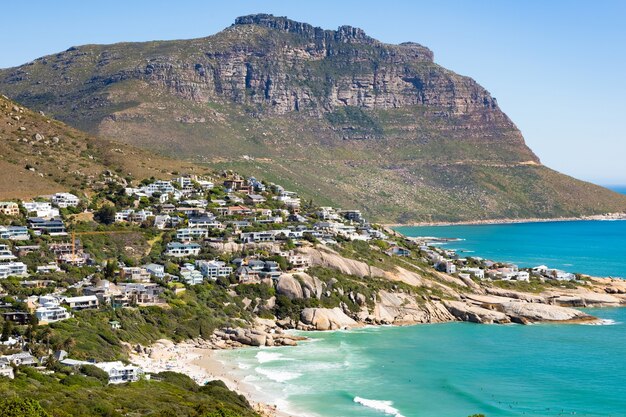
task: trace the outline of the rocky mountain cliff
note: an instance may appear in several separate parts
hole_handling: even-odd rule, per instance
[[[200,39],[78,46],[12,69],[0,70],[0,90],[19,101],[93,133],[220,167],[230,167],[286,184],[321,203],[363,208],[375,219],[391,221],[456,220],[508,217],[549,217],[626,210],[626,198],[546,169],[524,142],[522,135],[487,91],[470,78],[458,75],[436,64],[430,49],[412,42],[389,46],[368,36],[360,29],[344,25],[333,32],[269,14],[239,17],[233,25],[212,36]]]

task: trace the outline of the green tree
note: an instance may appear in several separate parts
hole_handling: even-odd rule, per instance
[[[0,401],[0,415],[4,417],[51,417],[41,406],[38,401],[30,399],[16,398],[7,398]]]
[[[103,224],[108,225],[115,223],[116,208],[110,205],[103,205],[99,210],[94,213],[94,219],[99,222]]]
[[[2,334],[0,337],[0,341],[4,342],[8,341],[9,338],[13,331],[13,325],[11,321],[8,320],[4,322],[2,330]]]

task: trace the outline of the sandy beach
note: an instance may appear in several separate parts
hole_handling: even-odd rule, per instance
[[[216,350],[209,347],[204,347],[191,341],[176,344],[168,340],[162,339],[147,348],[147,353],[131,353],[130,361],[142,367],[145,372],[156,373],[167,371],[179,372],[188,376],[201,385],[209,381],[217,379],[221,380],[232,390],[244,395],[259,414],[265,417],[296,417],[277,409],[275,405],[264,403],[256,387],[240,379],[234,371],[237,369],[236,365],[223,363],[216,358]]]

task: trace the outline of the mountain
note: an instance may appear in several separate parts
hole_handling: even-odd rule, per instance
[[[391,222],[573,216],[626,210],[626,197],[556,172],[542,165],[538,157],[527,147],[519,130],[499,107],[495,98],[470,78],[455,73],[435,63],[430,49],[412,42],[395,45],[385,44],[367,36],[363,30],[348,26],[328,31],[282,17],[263,14],[239,17],[233,25],[212,36],[201,39],[79,46],[14,68],[0,70],[0,92],[90,133],[217,167],[227,167],[284,184],[321,204],[363,209],[374,220]]]
[[[48,117],[42,113],[33,111],[14,102],[4,96],[0,96],[0,199],[27,198],[68,190],[88,192],[109,182],[114,181],[124,184],[130,179],[140,179],[152,177],[168,177],[177,171],[198,172],[202,169],[190,163],[165,157],[124,144],[94,137]]]

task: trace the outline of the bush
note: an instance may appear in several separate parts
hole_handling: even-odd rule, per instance
[[[40,405],[38,401],[30,399],[16,398],[9,398],[0,400],[0,415],[4,417],[51,417]]]
[[[82,374],[91,377],[95,378],[101,381],[104,385],[108,384],[109,380],[109,375],[103,370],[93,365],[82,365],[79,369]]]

